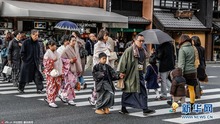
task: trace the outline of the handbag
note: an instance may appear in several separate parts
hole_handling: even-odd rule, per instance
[[[117,83],[116,88],[121,90],[125,88],[124,81],[123,79],[119,79]]]
[[[2,72],[3,73],[7,75],[11,75],[12,73],[12,67],[5,65]]]
[[[162,83],[163,81],[161,77],[161,76],[158,75],[152,66],[153,65],[150,65],[154,72],[157,76],[157,83]]]
[[[81,87],[81,85],[78,81],[75,86],[75,89],[78,91],[80,91]]]
[[[50,72],[50,76],[54,77],[58,77],[59,75],[59,74],[58,70],[54,69]]]
[[[109,60],[117,60],[118,59],[117,54],[116,52],[110,52],[110,55]]]

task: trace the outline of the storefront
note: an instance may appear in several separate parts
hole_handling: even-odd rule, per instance
[[[154,27],[162,30],[169,34],[175,41],[176,45],[178,44],[180,36],[183,34],[187,34],[191,37],[192,36],[197,36],[199,37],[201,41],[201,45],[206,48],[206,54],[207,53],[208,53],[207,51],[211,51],[210,47],[209,47],[208,34],[209,34],[211,29],[205,27],[199,20],[195,15],[193,15],[191,20],[187,18],[178,19],[174,17],[174,14],[170,12],[155,11],[154,14]],[[210,56],[212,55],[206,55],[206,57]]]
[[[58,22],[64,20],[68,20],[73,22],[77,24],[79,27],[83,37],[84,38],[88,37],[89,32],[90,33],[97,33],[100,29],[104,27],[103,23],[108,24],[115,25],[119,28],[128,28],[128,17],[117,14],[112,12],[108,12],[101,8],[89,7],[76,6],[64,5],[55,4],[39,3],[30,2],[12,1],[3,1],[2,6],[1,12],[1,16],[5,19],[7,19],[12,18],[11,22],[8,22],[14,26],[11,26],[13,30],[22,30],[27,32],[34,28],[40,30],[41,33],[45,33],[48,35],[55,35],[58,40],[61,34],[68,33],[68,32],[56,29],[54,27]],[[58,9],[55,8],[60,8]]]

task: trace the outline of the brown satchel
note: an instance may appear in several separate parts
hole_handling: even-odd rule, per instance
[[[79,91],[80,91],[81,87],[81,86],[80,82],[77,82],[75,86],[75,89]]]
[[[123,79],[119,79],[117,83],[116,88],[121,90],[124,89],[125,85],[124,84],[124,80]]]

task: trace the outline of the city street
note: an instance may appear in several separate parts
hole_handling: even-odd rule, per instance
[[[88,97],[91,95],[93,84],[94,82],[90,72],[86,72],[85,80],[88,85],[87,89],[76,92],[76,106],[70,106],[61,102],[57,97],[56,102],[59,108],[50,108],[47,103],[43,100],[47,94],[36,94],[36,87],[34,83],[31,83],[25,87],[25,94],[19,94],[16,87],[13,87],[11,83],[0,81],[0,124],[33,124],[31,123],[38,124],[160,124],[166,124],[177,123],[181,124],[185,123],[204,124],[215,124],[219,123],[220,119],[220,74],[219,72],[220,68],[220,64],[207,64],[207,73],[209,77],[209,83],[205,84],[201,83],[204,93],[201,99],[196,100],[196,102],[201,104],[210,103],[213,105],[213,112],[209,116],[205,116],[206,118],[192,118],[194,119],[186,118],[182,118],[181,107],[178,108],[176,113],[169,112],[170,108],[165,101],[155,101],[155,93],[151,89],[148,98],[148,104],[149,108],[157,110],[153,115],[144,116],[141,110],[130,108],[127,110],[131,113],[128,115],[122,115],[118,113],[121,107],[120,105],[121,97],[121,90],[117,90],[115,94],[115,105],[110,110],[112,114],[104,115],[99,115],[95,114],[94,106],[91,106],[88,101]],[[189,114],[192,115],[203,115],[203,112],[198,114]],[[185,101],[189,102],[188,97]],[[2,80],[1,76],[0,80]],[[45,81],[44,84],[46,86]]]

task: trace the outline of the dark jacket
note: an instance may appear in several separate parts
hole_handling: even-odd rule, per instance
[[[86,51],[87,49],[88,55],[89,55],[93,56],[94,50],[94,42],[89,39],[86,43],[85,46]]]
[[[175,57],[174,48],[173,44],[169,42],[166,42],[162,44],[158,47],[157,52],[157,58],[159,61],[159,72],[165,72],[173,70],[175,66]]]
[[[105,88],[105,90],[109,90],[114,92],[115,90],[114,85],[112,81],[119,79],[119,77],[117,73],[116,73],[112,67],[106,64],[99,64],[101,63],[97,64],[93,67],[93,72],[92,72],[94,80],[95,80],[95,84],[96,90],[97,92],[101,90],[103,88]]]
[[[43,78],[39,70],[40,58],[40,47],[38,41],[34,41],[30,38],[26,40],[25,40],[22,45],[20,53],[21,54],[22,64],[21,69],[20,82],[29,82],[33,81],[35,72],[36,70],[38,74],[39,72],[40,77],[39,77],[42,81],[43,79]]]
[[[201,46],[195,46],[198,51],[200,64],[197,69],[197,77],[200,81],[204,81],[205,80],[207,76],[205,70],[206,66],[205,57],[205,49]]]
[[[21,46],[19,46],[19,42],[20,43],[22,42],[18,41],[14,38],[12,41],[10,41],[8,48],[8,60],[12,62],[13,65],[18,65],[16,66],[20,67],[21,58],[20,54]]]
[[[146,71],[145,79],[147,82],[147,89],[155,89],[159,88],[159,86],[157,82],[158,74],[158,69],[157,65],[148,65]]]
[[[181,68],[177,68],[175,69],[174,69],[171,73],[173,80],[172,78],[172,82],[170,94],[171,94],[175,97],[181,97],[185,96],[185,87],[186,81],[184,77],[182,75],[182,70]]]

